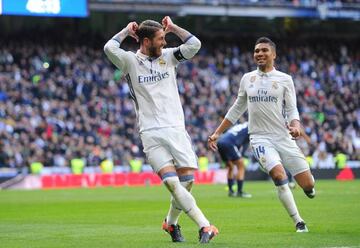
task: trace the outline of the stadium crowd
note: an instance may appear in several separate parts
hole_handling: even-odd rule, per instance
[[[133,157],[144,159],[141,142],[136,131],[134,107],[129,96],[129,88],[121,72],[110,65],[101,48],[93,48],[85,46],[48,45],[14,42],[0,47],[0,167],[20,168],[38,160],[46,166],[67,167],[72,158],[84,158],[87,166],[97,166],[105,158],[113,160],[115,165],[126,165]],[[281,43],[276,66],[281,71],[289,72],[293,77],[297,93],[298,106],[305,130],[311,140],[309,144],[301,140],[299,141],[304,153],[313,158],[313,168],[326,168],[335,166],[334,156],[339,153],[345,154],[350,160],[360,160],[360,88],[360,53],[352,50],[345,44],[333,46],[326,44],[315,46],[300,45],[291,47]],[[242,74],[254,69],[251,46],[245,48],[225,43],[213,46],[203,43],[203,48],[197,56],[178,67],[178,80],[188,131],[194,143],[197,154],[208,157],[210,162],[218,162],[218,158],[206,148],[207,137],[214,130],[220,119],[235,99]]]
[[[143,3],[152,4],[156,3],[165,4],[202,4],[215,6],[218,5],[249,5],[282,6],[309,7],[315,7],[320,4],[326,4],[330,7],[343,7],[343,5],[347,6],[351,6],[358,7],[359,1],[357,0],[174,0],[170,2],[167,0],[134,0],[130,2],[137,3]],[[348,5],[352,3],[354,5]]]

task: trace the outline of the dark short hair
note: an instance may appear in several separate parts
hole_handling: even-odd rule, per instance
[[[158,22],[151,20],[146,20],[142,22],[141,22],[138,29],[136,33],[139,38],[139,41],[141,44],[145,37],[146,38],[153,39],[155,35],[155,33],[161,29],[163,29],[162,25]]]
[[[270,39],[266,37],[261,37],[259,38],[258,38],[255,44],[255,46],[260,43],[265,43],[270,45],[274,50],[275,52],[276,50],[276,44]]]

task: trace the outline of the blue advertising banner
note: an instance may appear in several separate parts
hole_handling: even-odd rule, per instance
[[[87,0],[0,0],[0,14],[5,15],[19,15],[38,16],[61,17],[88,17],[88,11]]]

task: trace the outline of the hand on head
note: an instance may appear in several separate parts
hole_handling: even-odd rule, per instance
[[[136,33],[138,29],[138,24],[135,22],[131,22],[127,25],[128,35],[129,36],[130,36],[134,38],[134,40],[135,38],[138,43],[139,39]]]
[[[162,24],[164,28],[165,33],[173,32],[172,31],[172,27],[173,29],[174,24],[169,16],[165,16],[162,20]]]

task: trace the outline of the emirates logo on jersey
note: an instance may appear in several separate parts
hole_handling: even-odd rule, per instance
[[[156,83],[160,81],[169,77],[170,76],[169,72],[164,72],[166,73],[160,73],[148,75],[139,75],[138,78],[138,82],[141,84],[151,84]]]
[[[264,88],[259,88],[261,89],[258,89],[257,95],[253,96],[248,96],[248,100],[250,103],[261,102],[272,102],[276,103],[278,102],[278,98],[275,96],[271,96],[268,91],[268,90]]]

